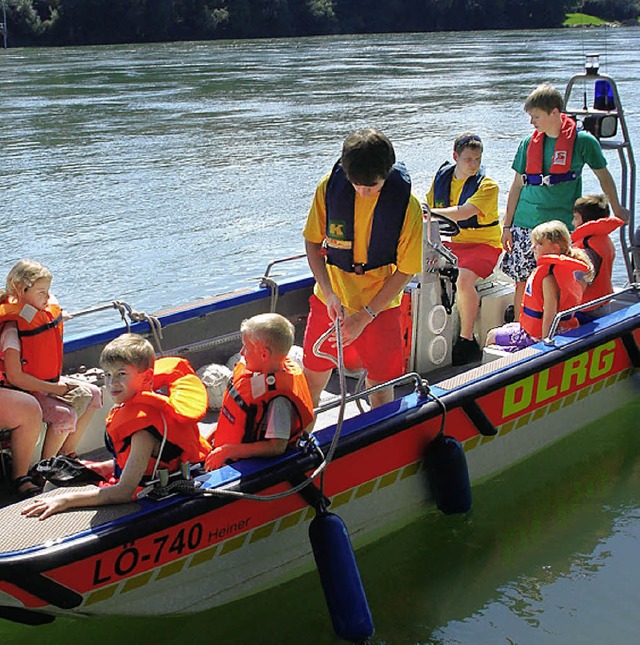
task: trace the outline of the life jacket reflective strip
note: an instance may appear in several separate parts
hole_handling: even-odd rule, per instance
[[[613,215],[584,223],[572,232],[572,241],[576,247],[584,249],[590,256],[595,255],[592,259],[597,272],[594,279],[587,287],[582,298],[582,302],[589,302],[613,292],[612,279],[612,271],[615,254],[615,247],[608,235],[625,224],[622,220]]]
[[[116,464],[116,477],[120,476],[129,456],[132,436],[135,432],[153,427],[157,432],[157,438],[162,440],[166,428],[166,443],[160,456],[159,467],[177,470],[181,461],[194,463],[203,462],[211,448],[207,441],[201,437],[197,422],[205,416],[207,405],[206,389],[195,373],[186,359],[170,357],[156,359],[154,366],[154,387],[165,390],[167,395],[152,391],[140,392],[123,404],[112,408],[106,420],[106,444],[114,456]],[[157,460],[152,457],[144,476],[151,476]]]
[[[560,134],[556,141],[552,161],[548,175],[543,175],[543,159],[545,134],[536,130],[531,137],[526,153],[526,168],[522,178],[524,183],[535,186],[556,184],[574,180],[580,175],[575,171],[571,169],[572,155],[577,134],[576,122],[565,114],[561,114],[562,124]]]
[[[356,192],[338,160],[334,167],[326,187],[326,204],[327,216],[325,245],[327,262],[347,272],[363,273],[368,270],[397,263],[397,249],[411,193],[411,181],[404,165],[400,162],[394,165],[381,190],[374,211],[371,233],[367,251],[367,263],[355,265],[353,256],[354,234],[354,213]]]
[[[451,206],[450,197],[451,185],[455,170],[455,165],[446,161],[438,170],[434,179],[434,208],[445,208]],[[463,186],[459,200],[457,205],[461,206],[467,202],[478,190],[486,174],[482,166],[477,173],[466,180]],[[483,228],[498,225],[498,220],[486,223],[479,223],[477,215],[473,216],[464,220],[456,220],[460,228]]]
[[[297,413],[294,420],[294,424],[289,441],[290,445],[294,444],[300,433],[313,421],[313,404],[306,379],[299,365],[288,357],[284,364],[284,371],[269,374],[255,373],[248,370],[243,362],[238,362],[224,395],[214,441],[215,446],[229,444],[250,443],[264,439],[264,429],[261,425],[269,403],[275,398],[283,396],[289,399]]]
[[[545,277],[552,274],[558,283],[559,295],[558,312],[566,310],[576,306],[581,302],[583,291],[583,284],[580,280],[581,276],[589,271],[587,264],[575,258],[565,255],[546,254],[538,258],[536,267],[527,280],[525,287],[519,321],[522,328],[534,338],[541,338],[542,334],[543,302],[543,291],[542,282]],[[579,324],[574,314],[566,314],[562,318],[558,328],[562,331],[579,326]]]
[[[42,380],[57,381],[61,375],[63,360],[63,328],[62,309],[57,303],[49,302],[44,310],[37,310],[30,305],[22,305],[15,303],[6,303],[0,304],[0,323],[10,321],[16,322],[21,345],[21,356],[22,368],[24,372]]]

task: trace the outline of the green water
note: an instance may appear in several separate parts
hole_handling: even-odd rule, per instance
[[[470,644],[517,643],[521,645],[591,643],[626,644],[634,642],[640,623],[637,610],[637,581],[640,574],[640,460],[639,403],[581,431],[473,489],[473,510],[466,516],[447,517],[433,510],[407,527],[357,551],[359,567],[376,627],[373,644]],[[125,638],[136,645],[194,642],[199,638],[216,643],[336,643],[316,571],[279,587],[232,604],[190,617],[142,619],[59,619],[49,626],[29,627],[0,622],[0,643],[55,645],[70,643],[112,644]]]

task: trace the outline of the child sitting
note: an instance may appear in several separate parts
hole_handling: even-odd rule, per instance
[[[489,330],[486,341],[487,346],[494,345],[503,350],[513,352],[524,348],[538,342],[549,334],[554,317],[558,312],[572,308],[581,302],[585,287],[592,279],[593,271],[590,260],[582,250],[572,248],[570,234],[565,224],[556,220],[537,225],[531,232],[532,245],[537,266],[526,281],[519,321]],[[561,320],[558,329],[564,331],[578,326],[578,321],[574,315],[569,314]]]
[[[106,386],[115,403],[106,420],[106,442],[115,459],[111,462],[97,463],[90,466],[104,476],[108,468],[113,471],[113,485],[101,487],[87,486],[81,490],[33,500],[22,510],[22,514],[42,519],[70,508],[130,502],[139,487],[153,478],[158,467],[176,471],[180,462],[202,463],[211,447],[200,435],[197,421],[204,417],[207,407],[207,391],[185,358],[161,358],[156,360],[152,344],[137,334],[124,334],[106,345],[100,357],[100,365],[104,369]],[[159,389],[167,393],[162,395],[153,390]]]
[[[597,299],[613,292],[612,279],[612,271],[615,254],[615,248],[608,234],[624,225],[624,221],[610,214],[609,204],[605,195],[601,194],[583,196],[576,200],[573,209],[573,224],[575,228],[572,234],[572,241],[575,246],[584,250],[593,264],[595,277],[585,290],[582,301],[584,303]],[[592,311],[607,303],[601,303],[584,311]]]
[[[206,459],[205,466],[208,471],[219,468],[228,461],[249,457],[264,457],[281,455],[313,420],[313,405],[305,376],[297,363],[287,356],[294,340],[294,326],[280,314],[269,313],[255,316],[242,322],[241,329],[243,346],[241,352],[242,358],[235,367],[231,382],[224,395],[219,419],[214,434],[214,448]]]
[[[30,392],[38,401],[42,409],[42,417],[48,427],[42,451],[42,458],[49,458],[61,452],[66,453],[72,452],[96,410],[102,406],[102,393],[98,387],[87,382],[61,375],[63,359],[63,312],[53,295],[49,292],[53,276],[47,268],[35,261],[23,259],[16,263],[7,276],[5,290],[0,290],[0,323],[2,327],[2,352],[0,356],[3,366],[5,385]],[[78,435],[72,439],[68,437],[74,433]]]

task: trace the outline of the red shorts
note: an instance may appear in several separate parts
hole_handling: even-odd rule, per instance
[[[401,317],[401,307],[395,307],[381,312],[365,328],[360,336],[351,344],[344,348],[344,359],[345,367],[350,370],[367,369],[367,378],[377,384],[400,376],[405,373]],[[313,346],[317,339],[333,325],[328,315],[326,306],[313,294],[309,299],[310,310],[303,342],[303,364],[308,370],[322,372],[335,368],[336,364],[327,359],[313,355]],[[327,339],[319,348],[323,352],[336,357],[336,349]]]
[[[486,278],[492,273],[496,266],[502,250],[488,244],[480,243],[466,243],[444,242],[445,246],[451,250],[458,258],[458,267],[470,270],[482,279]]]

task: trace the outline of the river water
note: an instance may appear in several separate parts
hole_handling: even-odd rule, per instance
[[[449,157],[454,136],[471,129],[483,136],[487,171],[500,185],[502,210],[512,177],[510,166],[519,139],[531,130],[521,103],[534,86],[546,80],[562,88],[571,75],[582,70],[585,53],[600,52],[602,68],[617,79],[633,141],[640,135],[640,67],[633,52],[640,50],[639,29],[573,30],[392,35],[50,49],[12,49],[0,52],[0,193],[1,275],[20,257],[35,257],[53,270],[55,292],[66,309],[75,312],[117,298],[148,312],[254,283],[271,260],[303,252],[301,231],[316,183],[338,157],[343,137],[355,127],[376,126],[388,134],[412,175],[416,195],[423,196],[438,166]],[[639,409],[630,410],[474,489],[474,511],[466,518],[444,518],[434,512],[357,553],[377,629],[374,643],[629,643],[640,628],[635,602],[640,566],[640,440],[635,432]],[[111,642],[125,634],[140,644],[192,642],[199,636],[224,643],[334,643],[317,576],[313,573],[263,595],[187,619],[59,620],[51,626],[32,628],[0,622],[0,643]],[[86,317],[70,322],[68,335],[115,318]],[[598,189],[591,172],[585,171],[585,192]]]

